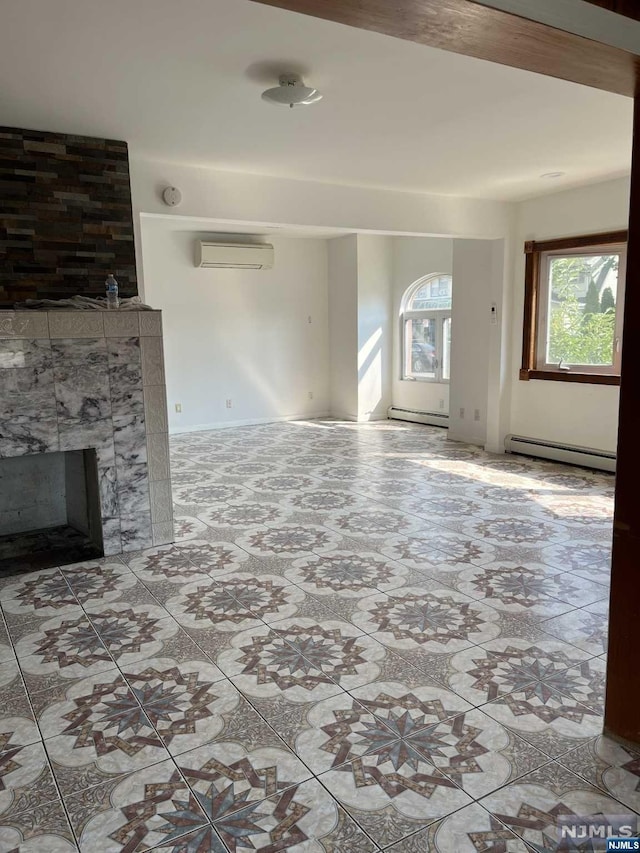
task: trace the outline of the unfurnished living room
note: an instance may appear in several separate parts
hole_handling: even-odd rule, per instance
[[[637,513],[640,335],[640,13],[624,0],[0,0],[0,853],[277,853],[553,853],[640,849],[639,519]]]

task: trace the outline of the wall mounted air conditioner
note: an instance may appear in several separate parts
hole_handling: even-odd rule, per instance
[[[195,263],[197,267],[206,268],[251,269],[269,269],[273,267],[274,259],[274,247],[269,244],[218,243],[197,241]]]

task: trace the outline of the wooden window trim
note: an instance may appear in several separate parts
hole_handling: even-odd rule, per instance
[[[525,261],[525,301],[524,308],[522,365],[519,375],[520,381],[541,380],[613,385],[620,385],[620,376],[615,374],[604,374],[541,370],[537,368],[538,314],[540,291],[540,259],[543,252],[559,251],[628,242],[628,230],[616,231],[542,241],[528,241],[524,243]]]

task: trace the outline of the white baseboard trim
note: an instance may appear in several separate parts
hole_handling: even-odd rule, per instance
[[[400,420],[417,423],[448,428],[449,418],[447,414],[407,409],[392,406],[388,410],[388,419]]]
[[[218,422],[180,427],[169,427],[169,435],[177,435],[195,432],[205,431],[243,426],[258,425],[281,422],[294,421],[301,421],[336,417],[326,412],[318,412],[316,413],[305,413],[276,417],[271,417],[252,419],[244,419],[233,421]]]
[[[484,445],[484,450],[489,453],[496,455],[504,455],[506,452],[503,444],[501,445],[496,445],[492,443],[488,443]]]
[[[509,434],[505,439],[505,448],[507,453],[520,453],[527,456],[532,456],[560,462],[614,473],[616,469],[616,454],[611,451],[605,451],[594,448],[558,443],[540,439]]]
[[[457,433],[449,428],[448,440],[479,447],[483,449],[485,448],[485,439],[478,436],[471,436]]]
[[[332,419],[341,421],[358,422],[358,417],[351,414],[346,414],[337,412],[333,412],[328,416]]]
[[[344,414],[333,412],[330,417],[335,420],[339,420],[357,423],[366,423],[376,421],[385,421],[389,419],[387,414],[376,414],[357,416],[350,414]]]
[[[389,419],[387,414],[371,414],[357,417],[357,422],[362,423],[385,421]]]

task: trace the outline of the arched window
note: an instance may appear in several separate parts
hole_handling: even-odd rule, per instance
[[[425,277],[412,284],[404,294],[401,311],[402,343],[402,379],[442,382],[449,382],[450,376],[452,276],[443,274],[433,274]]]

